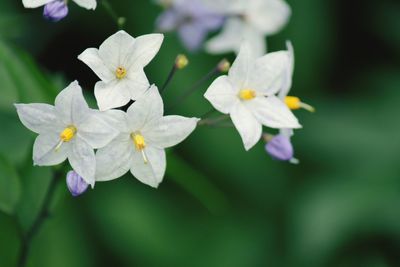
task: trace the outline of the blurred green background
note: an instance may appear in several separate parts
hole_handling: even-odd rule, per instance
[[[288,267],[351,266],[374,267],[400,266],[400,124],[397,117],[400,113],[400,2],[396,0],[367,1],[325,0],[291,0],[293,15],[286,29],[268,40],[270,51],[284,49],[287,38],[293,42],[296,54],[296,67],[292,93],[318,108],[316,113],[296,112],[304,127],[293,139],[300,166],[273,161],[265,154],[262,142],[246,154],[237,132],[230,128],[201,128],[175,149],[168,152],[168,169],[164,181],[157,191],[145,186],[129,175],[112,182],[96,184],[95,189],[76,199],[71,197],[64,184],[59,188],[52,214],[33,241],[28,266],[32,267],[171,266],[215,267],[279,266]],[[75,57],[87,47],[98,47],[104,39],[118,29],[101,5],[94,13],[70,4],[70,16],[58,23],[49,23],[42,18],[42,9],[24,9],[20,0],[2,0],[0,4],[0,258],[0,267],[14,267],[20,244],[18,233],[29,227],[37,213],[51,177],[52,168],[32,167],[31,152],[35,135],[24,128],[17,118],[13,103],[47,102],[53,103],[55,95],[70,81],[78,79],[93,104],[92,89],[97,79],[93,72]],[[162,10],[150,1],[113,0],[112,4],[119,15],[127,17],[126,30],[134,36],[153,32],[155,19]],[[165,96],[166,105],[173,102],[179,94],[213,68],[222,57],[189,53],[190,66],[176,75]],[[167,34],[162,49],[146,70],[150,81],[160,86],[166,78],[176,55],[185,51],[174,34]],[[202,95],[209,84],[205,85],[174,111],[179,115],[199,116],[211,108]]]

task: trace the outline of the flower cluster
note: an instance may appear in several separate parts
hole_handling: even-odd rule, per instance
[[[41,104],[15,104],[20,119],[27,128],[38,134],[33,149],[33,160],[35,165],[48,166],[59,164],[67,159],[74,171],[67,175],[67,184],[73,195],[78,195],[86,190],[85,184],[89,184],[93,187],[96,181],[105,181],[121,177],[129,170],[139,180],[153,187],[157,187],[163,178],[166,166],[165,148],[173,146],[184,140],[196,127],[198,119],[178,116],[163,116],[163,102],[156,86],[150,86],[143,69],[157,53],[164,37],[159,34],[142,36],[135,38],[123,31],[119,31],[104,42],[99,49],[88,48],[78,58],[86,63],[102,79],[95,85],[95,94],[100,111],[89,108],[83,96],[81,87],[76,81],[60,92],[55,101],[55,105]],[[135,100],[125,112],[111,109],[126,105],[131,100]]]
[[[185,47],[190,50],[197,50],[201,47],[207,36],[208,32],[215,31],[222,28],[221,33],[209,40],[205,45],[206,51],[213,54],[218,54],[232,51],[238,52],[244,39],[248,41],[255,55],[260,56],[265,54],[266,50],[266,44],[265,37],[275,34],[283,28],[288,21],[291,14],[291,10],[287,3],[283,0],[166,0],[158,2],[166,9],[159,17],[156,23],[158,29],[166,32],[176,30]]]
[[[253,148],[261,138],[266,142],[265,150],[274,159],[298,164],[291,141],[295,129],[302,127],[291,111],[302,108],[314,112],[313,108],[296,97],[288,95],[291,88],[294,68],[294,51],[291,43],[287,41],[287,50],[266,53],[265,36],[275,33],[285,25],[290,15],[290,7],[282,0],[211,0],[158,0],[166,9],[157,20],[157,28],[163,31],[177,30],[185,46],[192,51],[199,49],[207,37],[208,33],[223,27],[222,32],[207,42],[206,49],[211,53],[234,51],[238,54],[230,69],[229,61],[222,60],[212,73],[229,72],[215,79],[203,95],[209,101],[215,110],[225,114],[216,119],[175,116],[164,116],[164,103],[156,85],[151,85],[144,69],[158,53],[165,37],[158,33],[143,35],[136,38],[121,30],[109,37],[97,48],[88,48],[77,57],[101,79],[93,86],[98,109],[90,109],[84,98],[82,90],[77,81],[73,82],[56,97],[54,106],[46,104],[16,104],[18,115],[23,124],[38,135],[33,147],[33,160],[35,165],[44,166],[58,165],[68,159],[73,170],[67,174],[67,185],[73,196],[84,193],[90,184],[93,188],[96,181],[109,181],[120,177],[129,172],[141,182],[156,188],[163,179],[166,169],[166,156],[165,149],[177,145],[189,136],[198,125],[218,124],[229,117],[241,138],[246,151]],[[56,22],[68,13],[67,0],[23,0],[24,5],[31,8],[45,5],[44,16]],[[187,66],[189,60],[183,55],[179,55],[168,78],[161,91],[165,89],[175,72]],[[73,0],[79,5],[88,9],[95,9],[96,0]],[[280,131],[277,135],[262,131],[264,126]]]

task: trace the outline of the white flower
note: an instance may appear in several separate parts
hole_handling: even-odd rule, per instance
[[[153,187],[157,187],[162,180],[166,169],[166,157],[164,149],[176,145],[185,139],[195,128],[199,119],[195,118],[189,118],[178,116],[163,116],[163,102],[156,86],[153,85],[145,94],[130,106],[126,113],[116,110],[109,114],[113,124],[116,124],[121,133],[110,144],[103,148],[98,150],[96,154],[97,165],[96,176],[96,181],[107,181],[118,178],[130,170],[133,175],[140,181]]]
[[[54,0],[22,0],[23,4],[25,8],[36,8],[47,4],[56,1]],[[94,10],[96,8],[97,4],[96,0],[71,0],[80,6],[87,9],[92,9]]]
[[[89,184],[94,185],[95,179],[94,180],[96,164],[94,150],[105,146],[119,134],[117,130],[113,128],[102,119],[102,115],[99,111],[91,110],[84,99],[80,85],[76,81],[72,83],[58,95],[55,101],[55,106],[44,104],[16,104],[17,112],[22,123],[29,129],[34,132],[39,134],[35,141],[33,149],[33,160],[35,165],[44,166],[50,166],[59,164],[68,158],[69,162],[74,170]]]
[[[281,30],[288,21],[291,14],[291,10],[288,4],[282,0],[205,0],[216,2],[212,4],[217,7],[229,17],[221,33],[209,41],[206,45],[206,50],[210,53],[216,54],[234,51],[238,54],[241,44],[244,40],[250,43],[254,54],[258,56],[264,55],[266,51],[266,42],[265,37],[272,35]]]
[[[229,114],[234,124],[241,136],[246,150],[248,150],[256,144],[262,135],[262,125],[274,128],[299,128],[301,127],[297,120],[284,103],[279,99],[275,95],[281,88],[286,66],[287,66],[288,56],[286,51],[282,51],[271,53],[257,59],[252,55],[250,46],[244,42],[237,58],[230,69],[228,76],[224,75],[215,80],[204,95],[206,99],[210,101],[213,106],[222,113]]]
[[[145,74],[143,69],[155,56],[159,50],[163,40],[163,34],[149,34],[134,38],[124,31],[120,31],[105,40],[99,49],[93,48],[87,49],[77,57],[90,67],[97,75],[101,80],[95,84],[95,94],[100,110],[106,110],[126,105],[129,101],[138,99],[149,87],[149,82]]]

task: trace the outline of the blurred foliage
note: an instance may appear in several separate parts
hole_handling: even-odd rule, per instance
[[[58,197],[51,216],[34,240],[28,266],[86,266],[239,266],[276,266],[295,267],[350,266],[375,267],[400,266],[400,168],[398,162],[400,154],[400,126],[395,115],[400,113],[400,67],[399,2],[394,0],[364,1],[362,5],[344,0],[304,0],[289,2],[293,9],[293,17],[285,30],[269,39],[269,50],[283,49],[285,40],[290,38],[295,46],[296,64],[293,93],[317,107],[317,113],[311,114],[301,111],[296,113],[304,126],[293,139],[300,165],[292,165],[273,161],[265,153],[261,143],[249,152],[244,151],[239,137],[234,129],[201,127],[187,140],[175,149],[168,151],[168,170],[164,181],[158,190],[145,187],[129,175],[113,182],[97,184],[95,188],[76,200],[69,196],[65,185],[59,186]],[[16,102],[40,102],[53,103],[55,95],[69,82],[77,78],[84,87],[89,102],[93,103],[92,89],[98,77],[75,57],[87,47],[96,47],[118,28],[100,5],[95,12],[86,11],[71,3],[69,17],[56,24],[43,21],[41,9],[25,10],[19,1],[4,0],[0,4],[0,178],[0,266],[14,266],[19,248],[19,234],[31,225],[39,209],[51,177],[52,168],[32,167],[31,152],[34,136],[19,121],[12,104]],[[127,17],[127,31],[135,36],[153,32],[154,21],[161,10],[150,1],[114,0],[112,4],[118,14]],[[177,74],[165,95],[166,106],[172,103],[181,93],[213,68],[222,57],[199,53],[189,54],[190,66]],[[163,83],[177,54],[185,52],[172,32],[167,35],[161,51],[146,70],[150,80],[158,85]],[[210,106],[202,96],[208,83],[173,111],[181,115],[198,116],[209,110]]]

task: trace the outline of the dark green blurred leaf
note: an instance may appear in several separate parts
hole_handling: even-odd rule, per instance
[[[0,110],[11,110],[15,107],[11,106],[16,102],[30,103],[41,102],[53,103],[58,90],[54,86],[42,72],[38,68],[30,56],[11,45],[9,45],[2,41],[0,41],[0,80],[5,81],[4,90],[5,97],[0,102]]]
[[[12,165],[4,159],[0,157],[0,211],[2,211],[9,214],[13,214],[20,198],[21,194],[21,188],[20,179],[16,171]]]
[[[226,210],[227,206],[227,200],[222,191],[221,191],[210,181],[204,176],[195,170],[182,159],[178,156],[172,153],[168,153],[168,167],[166,172],[166,176],[171,179],[177,183],[199,200],[207,209],[214,213],[219,213]]]
[[[22,190],[23,198],[19,204],[17,212],[18,217],[23,229],[27,229],[33,222],[38,213],[41,206],[52,176],[52,172],[51,168],[47,167],[38,167],[32,166],[31,159],[20,173],[22,184]]]
[[[2,127],[0,133],[0,155],[4,157],[14,165],[20,165],[28,159],[31,161],[31,155],[33,140],[33,134],[29,130],[25,128],[19,120],[16,111],[14,114],[2,113],[0,111],[0,120]]]

